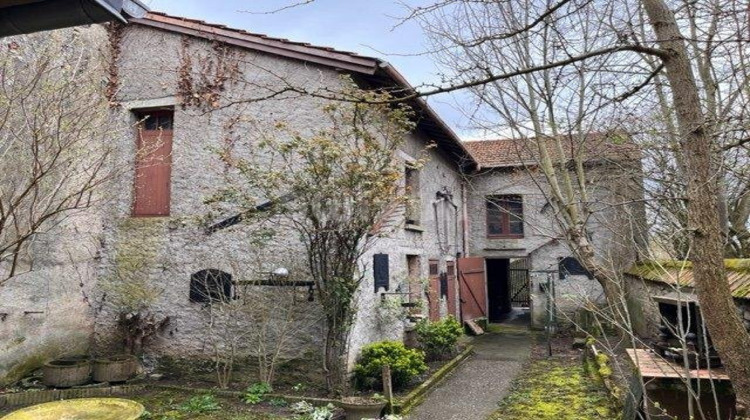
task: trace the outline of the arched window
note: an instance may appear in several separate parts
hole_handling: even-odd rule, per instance
[[[191,275],[190,284],[189,301],[199,303],[224,302],[228,302],[233,298],[232,277],[229,273],[214,269],[206,269],[197,272]]]

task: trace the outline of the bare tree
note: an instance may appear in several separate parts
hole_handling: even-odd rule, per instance
[[[573,118],[562,117],[571,133],[591,133],[581,127],[582,123],[602,121],[601,115],[608,109],[625,110],[630,117],[639,114],[632,107],[642,92],[652,85],[654,78],[663,73],[666,84],[665,92],[678,135],[678,154],[684,165],[681,180],[686,187],[687,215],[697,291],[709,330],[732,378],[739,406],[746,407],[750,401],[750,367],[746,363],[750,350],[750,338],[734,308],[723,266],[725,237],[722,213],[719,162],[720,148],[714,120],[703,111],[712,96],[701,97],[695,72],[701,60],[688,50],[688,42],[694,38],[698,46],[711,41],[718,45],[740,42],[746,34],[735,31],[724,33],[715,28],[726,28],[722,23],[726,16],[748,13],[736,3],[707,2],[704,15],[695,21],[705,32],[690,32],[672,10],[681,8],[684,3],[655,0],[598,3],[564,0],[553,2],[521,1],[494,1],[478,3],[458,0],[449,0],[413,10],[411,16],[421,19],[431,28],[437,17],[462,16],[461,26],[439,31],[444,42],[435,51],[458,51],[461,59],[449,85],[431,89],[429,93],[475,88],[478,100],[497,104],[498,96],[509,95],[518,102],[499,111],[514,118],[510,121],[530,126],[534,134],[551,133],[552,138],[559,138],[556,109],[544,106],[557,87],[573,84],[571,90],[585,89],[585,94],[570,93],[556,99],[577,98],[577,102],[568,102],[584,112]],[[576,201],[575,180],[556,170],[549,150],[540,150],[541,165],[553,192],[551,196],[564,220],[570,246],[597,277],[614,278],[611,272],[602,274],[587,256],[595,253],[579,230],[569,230],[587,217]],[[537,111],[541,108],[548,118],[539,122],[525,110]],[[485,100],[485,93],[498,85],[502,86],[491,99]],[[618,301],[604,282],[610,304]],[[496,58],[509,56],[512,64],[506,66]],[[732,74],[742,80],[744,69],[737,69]],[[503,55],[505,49],[513,51]]]
[[[102,84],[106,70],[100,46],[105,45],[106,35],[101,28],[84,30],[76,29],[5,39],[0,56],[0,188],[0,285],[21,272],[32,269],[33,259],[29,246],[37,236],[59,225],[69,217],[90,207],[103,198],[96,191],[114,174],[109,161],[111,149],[105,138],[112,133],[109,108]]]
[[[237,363],[249,357],[257,362],[258,381],[273,386],[278,364],[296,357],[310,344],[307,338],[316,333],[322,321],[322,310],[310,299],[314,296],[306,289],[297,285],[307,280],[306,270],[285,257],[283,266],[290,272],[282,279],[263,269],[261,262],[236,262],[231,263],[235,278],[231,287],[224,287],[222,276],[210,271],[200,280],[204,283],[195,291],[204,303],[202,311],[207,331],[206,339],[211,350],[219,387],[226,388],[231,384]]]

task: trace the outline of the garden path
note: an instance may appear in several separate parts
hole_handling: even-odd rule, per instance
[[[409,415],[409,420],[484,420],[497,409],[497,403],[507,395],[512,381],[520,373],[523,366],[530,356],[531,348],[535,338],[534,334],[526,330],[513,330],[503,328],[502,332],[485,334],[474,339],[475,354],[461,365],[427,396],[424,402]]]

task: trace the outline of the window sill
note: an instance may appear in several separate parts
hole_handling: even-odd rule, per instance
[[[415,224],[407,223],[404,227],[405,230],[415,232],[421,233],[425,231],[420,225]]]
[[[487,236],[487,239],[492,240],[509,240],[524,239],[524,236]]]

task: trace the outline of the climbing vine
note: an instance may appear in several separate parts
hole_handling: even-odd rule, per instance
[[[107,25],[109,53],[109,64],[107,72],[107,83],[105,93],[111,107],[116,107],[120,105],[115,99],[120,86],[118,60],[121,53],[121,46],[124,26],[119,23],[113,22]]]
[[[221,95],[230,80],[236,80],[240,73],[238,56],[238,52],[224,43],[214,40],[211,45],[211,52],[205,55],[190,52],[191,37],[183,36],[181,44],[181,52],[180,65],[178,71],[178,93],[183,109],[192,106],[208,110],[215,109],[220,106]]]

